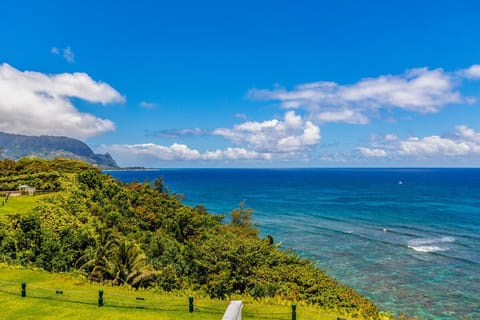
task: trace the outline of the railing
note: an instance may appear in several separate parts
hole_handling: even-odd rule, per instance
[[[19,296],[23,298],[34,298],[48,300],[54,300],[75,303],[79,303],[83,304],[113,307],[129,308],[146,309],[164,311],[185,311],[194,312],[193,303],[193,297],[189,296],[188,304],[186,298],[184,303],[166,303],[165,299],[160,299],[151,295],[145,296],[140,293],[136,295],[130,294],[123,294],[101,289],[96,292],[95,290],[69,289],[47,288],[25,283],[0,281],[0,292]],[[218,310],[217,313],[221,314],[222,310]]]
[[[248,303],[246,310],[243,309],[245,305],[243,301],[237,300],[231,301],[226,310],[220,306],[209,307],[196,303],[193,296],[189,296],[184,302],[172,303],[172,301],[166,302],[165,298],[157,298],[152,295],[143,296],[140,291],[138,295],[128,294],[123,294],[101,289],[96,292],[93,290],[69,289],[47,288],[21,282],[10,282],[0,281],[0,292],[17,296],[23,298],[34,298],[46,300],[54,300],[82,304],[124,308],[130,308],[154,310],[168,312],[201,312],[201,313],[218,315],[218,320],[223,313],[223,320],[242,320],[242,316],[251,319],[297,320],[297,308],[296,304],[291,304],[291,309],[289,312],[286,305],[271,305],[276,307],[277,311],[266,314],[259,314],[248,309]],[[318,311],[318,316],[324,319],[335,319],[332,315],[319,313]],[[348,320],[341,318],[335,318],[338,320]]]

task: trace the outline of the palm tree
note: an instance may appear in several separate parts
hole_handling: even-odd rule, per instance
[[[134,242],[120,237],[116,232],[111,229],[99,229],[98,235],[95,239],[95,249],[83,255],[77,262],[77,264],[83,263],[79,268],[88,271],[88,278],[93,281],[100,282],[111,280],[114,285],[122,285],[127,284],[137,288],[144,285],[158,273],[151,264],[149,264],[146,256],[139,246]]]
[[[113,283],[117,285],[128,284],[136,288],[145,285],[147,281],[154,277],[157,273],[151,264],[149,264],[146,256],[137,244],[125,239],[118,243],[114,254],[112,267]]]
[[[88,273],[88,278],[93,281],[100,282],[113,279],[111,272],[112,263],[111,258],[114,254],[119,241],[118,236],[112,229],[100,229],[97,236],[95,238],[95,246],[94,250],[86,253],[77,261],[77,264],[84,262],[79,269],[85,269]]]

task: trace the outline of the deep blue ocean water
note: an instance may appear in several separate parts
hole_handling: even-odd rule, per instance
[[[150,181],[161,176],[171,192],[185,194],[185,204],[203,204],[213,213],[229,213],[245,198],[247,206],[254,209],[253,217],[263,235],[270,234],[285,247],[292,248],[301,255],[315,259],[327,273],[376,301],[383,310],[401,311],[423,319],[480,319],[480,169],[159,169],[146,171],[109,171],[111,175],[123,181]]]

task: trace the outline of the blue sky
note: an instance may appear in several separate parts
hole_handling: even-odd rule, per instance
[[[177,167],[299,167],[480,166],[480,4],[476,1],[140,1],[6,1],[2,6],[0,53],[0,131],[31,135],[63,135],[82,139],[98,152],[109,152],[122,166]]]

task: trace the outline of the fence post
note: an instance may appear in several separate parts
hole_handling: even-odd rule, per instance
[[[21,297],[25,297],[26,295],[26,282],[22,282],[21,285]]]
[[[98,306],[100,307],[104,305],[103,294],[104,293],[102,289],[101,288],[98,292]]]
[[[292,320],[296,320],[297,319],[296,314],[296,307],[297,307],[295,303],[293,303],[291,307],[292,307]]]
[[[194,299],[192,295],[190,295],[189,298],[189,312],[192,313],[193,313],[194,309],[194,304],[193,306]]]

